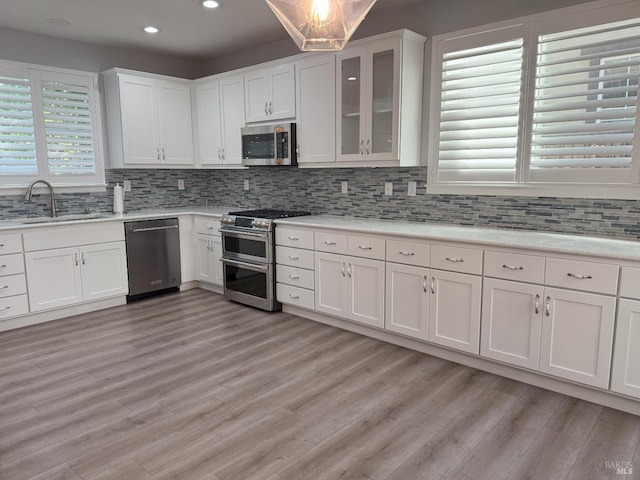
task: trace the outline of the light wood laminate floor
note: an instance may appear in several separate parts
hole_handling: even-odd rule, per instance
[[[324,479],[451,480],[541,479],[593,480],[640,478],[640,418],[506,379],[338,329],[282,313],[270,314],[225,301],[221,296],[200,290],[193,290],[0,334],[0,480],[135,480],[139,479],[222,480],[317,480]],[[632,475],[620,475],[614,462],[631,462]]]

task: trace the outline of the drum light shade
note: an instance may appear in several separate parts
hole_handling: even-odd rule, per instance
[[[377,0],[266,0],[266,2],[273,11],[294,41],[302,51],[329,51],[341,50],[363,20]]]

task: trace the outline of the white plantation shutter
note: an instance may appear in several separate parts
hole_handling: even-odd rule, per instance
[[[28,175],[37,173],[36,147],[30,83],[29,78],[22,78],[3,75],[0,71],[0,177],[10,175]]]
[[[634,154],[634,134],[636,127],[638,92],[640,73],[640,19],[636,19],[540,36],[538,40],[537,67],[531,141],[529,180],[535,182],[634,183],[630,176]]]
[[[437,182],[514,182],[516,178],[518,157],[518,135],[521,113],[522,95],[521,91],[524,48],[520,28],[499,32],[499,36],[508,38],[485,44],[479,39],[470,40],[478,46],[468,47],[469,38],[462,41],[443,42],[439,60],[441,71],[439,91],[439,111],[436,162]],[[495,32],[491,32],[490,38],[495,39]]]
[[[54,175],[65,175],[94,174],[96,170],[94,149],[92,105],[89,87],[85,85],[76,85],[70,82],[50,81],[42,80],[42,104],[44,119],[49,172]]]
[[[96,75],[91,73],[75,72],[69,70],[40,68],[36,66],[0,60],[0,186],[18,187],[38,179],[47,180],[55,185],[99,185],[104,183],[104,171],[99,153],[101,149],[99,109],[96,100]]]

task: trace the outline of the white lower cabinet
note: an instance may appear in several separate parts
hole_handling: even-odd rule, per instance
[[[541,332],[543,313],[542,303],[544,292],[544,286],[489,278],[485,278],[483,285],[482,325],[481,345],[480,354],[485,357],[531,369],[539,370]]]
[[[545,288],[544,315],[542,330],[540,370],[558,377],[605,389],[609,387],[609,375],[611,360],[616,302],[615,297],[551,288]]]
[[[125,242],[113,242],[109,243],[29,252],[24,255],[28,282],[30,310],[34,312],[67,306],[83,302],[101,299],[126,294],[128,290]]]
[[[385,265],[382,261],[316,252],[315,257],[315,283],[316,287],[315,310],[325,313],[349,319],[353,321],[381,328],[384,328],[384,313]]]
[[[386,267],[386,304],[385,329],[423,340],[428,340],[429,292],[428,288],[429,276],[429,269],[422,267],[392,263],[387,262]]]
[[[201,234],[196,234],[196,253],[197,279],[202,282],[221,286],[223,283],[223,271],[221,259],[222,255],[222,248],[221,237]]]
[[[640,398],[640,301],[636,300],[621,299],[619,303],[616,334],[611,383],[611,390],[620,393]]]
[[[428,341],[470,353],[479,354],[482,277],[468,274],[464,274],[446,271],[432,270],[429,287],[431,292]]]

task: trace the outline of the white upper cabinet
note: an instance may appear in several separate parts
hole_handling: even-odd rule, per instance
[[[204,166],[218,166],[229,167],[242,165],[241,128],[245,126],[244,113],[244,87],[242,75],[230,75],[216,78],[197,84],[195,91],[197,118],[197,150],[198,164]]]
[[[296,63],[296,92],[298,164],[326,163],[335,162],[335,96],[335,55],[320,55]]]
[[[411,166],[420,164],[420,149],[422,106],[422,74],[425,38],[406,30],[363,42],[336,54],[337,111],[336,123],[337,161],[365,165],[370,164]]]
[[[261,69],[245,73],[244,77],[245,89],[245,99],[246,123],[261,122],[295,117],[295,90],[294,63],[289,63],[267,68]]]
[[[104,73],[111,163],[111,168],[141,167],[193,166],[194,162],[190,81],[165,77],[140,75],[122,72],[114,69]]]

